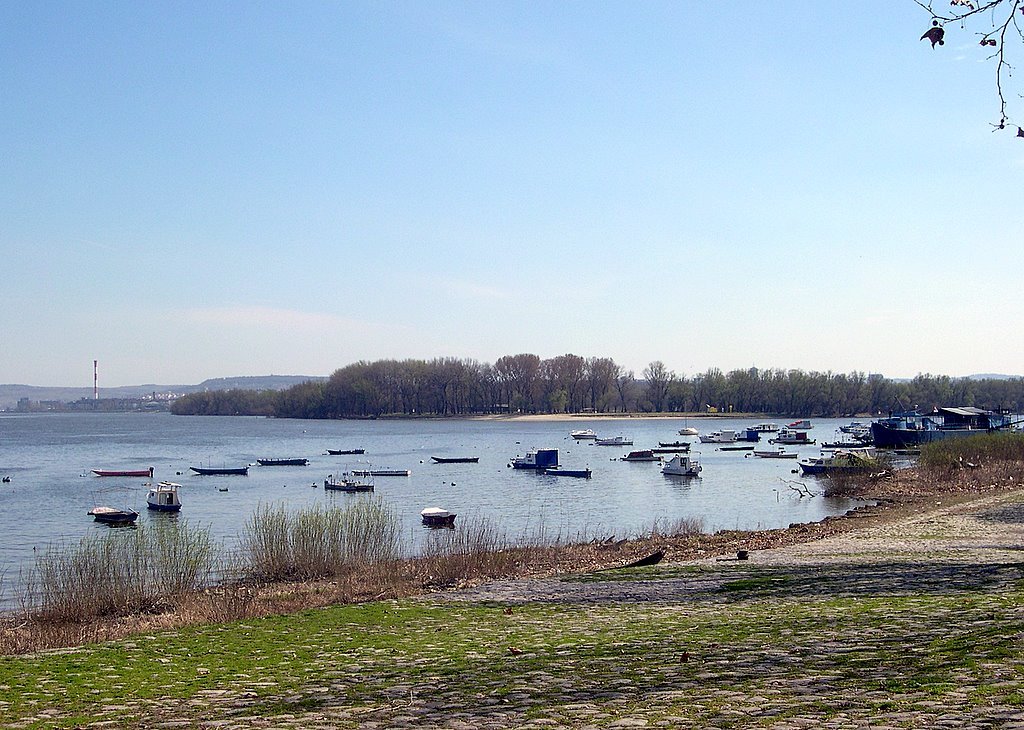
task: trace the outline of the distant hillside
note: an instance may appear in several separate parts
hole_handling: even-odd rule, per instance
[[[281,390],[309,380],[326,380],[321,376],[294,376],[270,375],[266,376],[245,376],[209,379],[195,385],[173,385],[147,384],[131,386],[101,387],[99,391],[100,398],[136,398],[154,394],[181,394],[211,390],[245,389],[250,390]],[[70,402],[93,397],[93,387],[67,387],[33,386],[18,384],[0,384],[0,409],[13,409],[21,398],[27,398],[33,401],[53,401]]]

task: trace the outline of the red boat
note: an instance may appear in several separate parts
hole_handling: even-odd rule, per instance
[[[140,477],[153,478],[154,470],[153,466],[145,470],[104,470],[96,469],[90,470],[96,475],[102,477]]]

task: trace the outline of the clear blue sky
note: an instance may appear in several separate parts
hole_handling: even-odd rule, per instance
[[[656,358],[680,375],[747,367],[879,372],[888,376],[1024,372],[1022,272],[1024,141],[989,131],[997,112],[992,69],[970,33],[952,34],[940,49],[918,40],[929,20],[911,0],[739,2],[89,2],[0,4],[0,383],[92,385],[92,360],[100,360],[101,385],[192,383],[218,376],[328,373],[358,359],[452,356],[491,362],[505,354],[608,356],[638,373]]]

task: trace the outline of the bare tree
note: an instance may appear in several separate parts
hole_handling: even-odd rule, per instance
[[[947,28],[958,26],[960,30],[967,30],[971,25],[979,39],[979,45],[989,53],[987,60],[995,62],[995,84],[999,107],[999,121],[993,125],[995,131],[1016,127],[1016,136],[1024,139],[1024,128],[1011,121],[1008,98],[1008,84],[1014,68],[1008,61],[1007,50],[1010,45],[1024,49],[1024,0],[948,0],[949,10],[944,0],[941,12],[936,11],[931,0],[913,0],[931,16],[931,27],[921,36],[921,40],[928,40],[933,48],[944,45]],[[1015,97],[1022,98],[1018,92]]]

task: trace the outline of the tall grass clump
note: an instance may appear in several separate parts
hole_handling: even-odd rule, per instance
[[[262,581],[315,579],[339,574],[354,567],[373,565],[396,560],[402,553],[398,521],[393,512],[378,500],[360,500],[346,507],[328,506],[314,506],[291,512],[279,505],[259,505],[246,525],[241,542],[245,571],[250,577]]]
[[[462,521],[455,529],[445,529],[431,530],[424,542],[419,563],[421,583],[426,586],[444,586],[456,584],[460,581],[484,577],[500,577],[512,574],[524,555],[522,549],[513,551],[505,534],[493,521],[480,517],[472,517]]]
[[[193,594],[207,585],[215,566],[214,543],[207,529],[194,527],[183,521],[128,529],[109,530],[102,534],[88,535],[76,544],[61,544],[43,552],[28,570],[25,582],[28,589],[22,602],[27,613],[43,621],[78,622],[104,616],[118,616],[163,610],[174,601]]]
[[[1024,461],[1024,434],[1013,432],[991,432],[960,438],[949,438],[922,445],[919,462],[922,467],[938,470],[950,470],[965,466],[984,465],[989,466],[999,463]]]

